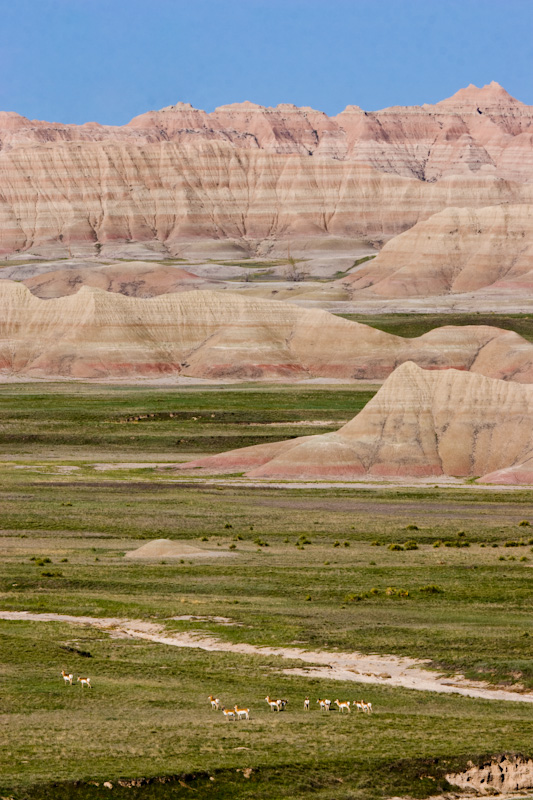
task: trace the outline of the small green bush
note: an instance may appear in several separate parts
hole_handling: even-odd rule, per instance
[[[429,584],[420,588],[420,592],[426,594],[439,594],[444,593],[444,589],[437,585],[433,584]]]
[[[415,524],[410,524],[406,526],[405,530],[419,531],[419,527]]]
[[[415,541],[412,540],[405,542],[403,546],[405,550],[418,550],[419,548],[418,544]]]
[[[518,526],[523,527],[528,527],[530,526],[530,522],[527,520],[521,520],[518,524]]]
[[[389,544],[388,549],[392,551],[403,551],[404,547],[400,544],[396,543],[393,543]]]

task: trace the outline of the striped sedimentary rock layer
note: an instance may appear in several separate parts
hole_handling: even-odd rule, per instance
[[[533,346],[516,333],[488,326],[441,327],[415,339],[405,339],[314,309],[305,309],[286,303],[206,290],[167,294],[144,300],[85,286],[73,295],[47,300],[37,298],[22,284],[6,281],[0,283],[0,369],[4,379],[16,376],[112,379],[177,375],[214,379],[277,379],[294,380],[317,377],[383,380],[401,363],[411,360],[428,369],[440,370],[452,367],[518,382],[533,383]]]
[[[533,476],[533,386],[526,386],[453,370],[434,372],[421,369],[411,362],[406,362],[395,370],[374,397],[356,417],[336,432],[245,448],[190,462],[180,467],[180,471],[197,470],[211,473],[245,472],[248,477],[282,479],[352,479],[366,476],[423,478],[432,476],[479,477],[485,482],[532,483]]]
[[[469,87],[437,105],[398,107],[368,113],[353,105],[331,118],[319,111],[287,105],[269,109],[246,102],[222,107],[209,114],[182,103],[138,117],[123,127],[107,127],[92,123],[80,126],[31,121],[12,113],[0,113],[0,253],[27,249],[43,243],[101,243],[116,240],[161,241],[176,249],[177,243],[196,238],[257,240],[328,235],[378,237],[395,235],[448,206],[482,206],[533,201],[533,109],[512,98],[495,83],[480,89]]]

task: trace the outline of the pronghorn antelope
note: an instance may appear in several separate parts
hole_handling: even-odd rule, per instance
[[[366,702],[362,701],[363,711],[367,713],[371,713],[373,712],[372,703],[370,702]]]
[[[304,711],[309,711],[309,704],[310,702],[309,697],[306,697],[304,701]]]
[[[353,701],[353,705],[357,707],[357,711],[364,711],[363,707],[363,703],[358,701]]]
[[[237,718],[237,719],[241,719],[243,716],[245,719],[249,719],[249,708],[239,708],[236,704],[234,707],[234,711]]]
[[[77,681],[81,683],[82,688],[85,686],[89,687],[87,688],[92,688],[89,676],[84,678],[83,677],[79,677],[78,676]]]
[[[285,706],[288,704],[288,700],[284,699],[277,699],[276,701],[278,705],[280,711],[285,709]]]
[[[63,677],[65,684],[69,684],[72,685],[73,678],[73,674],[69,674],[62,670],[61,672],[61,676]]]
[[[321,712],[323,710],[329,710],[328,701],[325,699],[318,699],[317,702],[319,704]]]
[[[351,712],[350,705],[350,701],[346,701],[340,702],[337,698],[334,702],[338,706],[338,710],[342,713],[345,709],[350,713]]]
[[[211,694],[207,697],[211,704],[212,710],[219,710],[220,706],[220,699],[216,698],[214,698]]]
[[[234,710],[226,709],[223,706],[222,709],[223,714],[228,721],[231,719],[231,720],[235,721],[235,714]]]
[[[326,710],[329,712],[332,701],[329,699],[327,699],[323,702],[325,702]]]
[[[267,695],[265,699],[268,704],[269,704],[271,711],[275,711],[279,712],[280,711],[280,707],[279,702],[281,701],[273,700]]]

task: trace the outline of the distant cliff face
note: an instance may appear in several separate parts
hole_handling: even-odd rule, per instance
[[[28,120],[14,113],[0,113],[0,252],[6,253],[49,242],[101,242],[124,240],[176,242],[197,238],[260,240],[304,236],[388,236],[398,234],[448,206],[484,206],[533,201],[533,107],[524,105],[495,83],[480,89],[472,86],[433,106],[397,107],[368,113],[353,105],[331,118],[321,112],[289,105],[265,108],[248,102],[220,107],[209,114],[182,103],[136,117],[126,126],[113,127],[90,123],[79,126]]]

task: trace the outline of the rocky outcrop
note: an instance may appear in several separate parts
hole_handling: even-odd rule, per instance
[[[486,289],[496,292],[533,293],[533,205],[519,205],[502,205],[479,209],[467,208],[449,208],[416,225],[411,229],[388,242],[376,258],[339,282],[354,296],[391,298],[414,297],[473,292]]]
[[[526,386],[453,370],[434,372],[421,369],[410,361],[396,369],[376,395],[355,418],[336,432],[236,450],[187,463],[181,470],[202,469],[209,472],[246,472],[247,477],[283,479],[318,479],[322,478],[353,479],[365,476],[422,478],[432,476],[476,477],[521,464],[533,457],[533,386]]]
[[[479,796],[489,795],[493,796],[503,794],[509,795],[516,792],[521,792],[533,788],[533,760],[519,756],[502,756],[491,760],[481,766],[476,766],[471,763],[468,769],[460,773],[453,773],[446,775],[447,781],[453,785]]]
[[[113,379],[178,375],[212,379],[273,379],[296,380],[315,377],[383,380],[401,363],[409,359],[428,369],[439,370],[454,367],[519,382],[533,382],[533,346],[515,333],[487,326],[442,327],[415,339],[404,339],[355,322],[348,321],[319,310],[308,310],[283,302],[250,298],[225,292],[195,291],[160,295],[147,300],[83,286],[76,294],[49,300],[38,299],[22,284],[4,281],[0,283],[0,370],[5,379],[15,376]]]
[[[196,238],[237,239],[254,248],[258,241],[303,237],[358,236],[379,240],[395,235],[448,206],[486,206],[492,204],[533,202],[533,109],[512,98],[495,83],[481,89],[471,87],[438,104],[365,112],[353,105],[332,119],[317,110],[284,105],[269,109],[249,103],[222,106],[209,114],[182,103],[137,117],[127,125],[115,128],[91,123],[80,126],[31,121],[12,113],[0,113],[0,252],[22,251],[45,243],[94,245],[115,241],[160,241],[176,252],[177,243]]]

